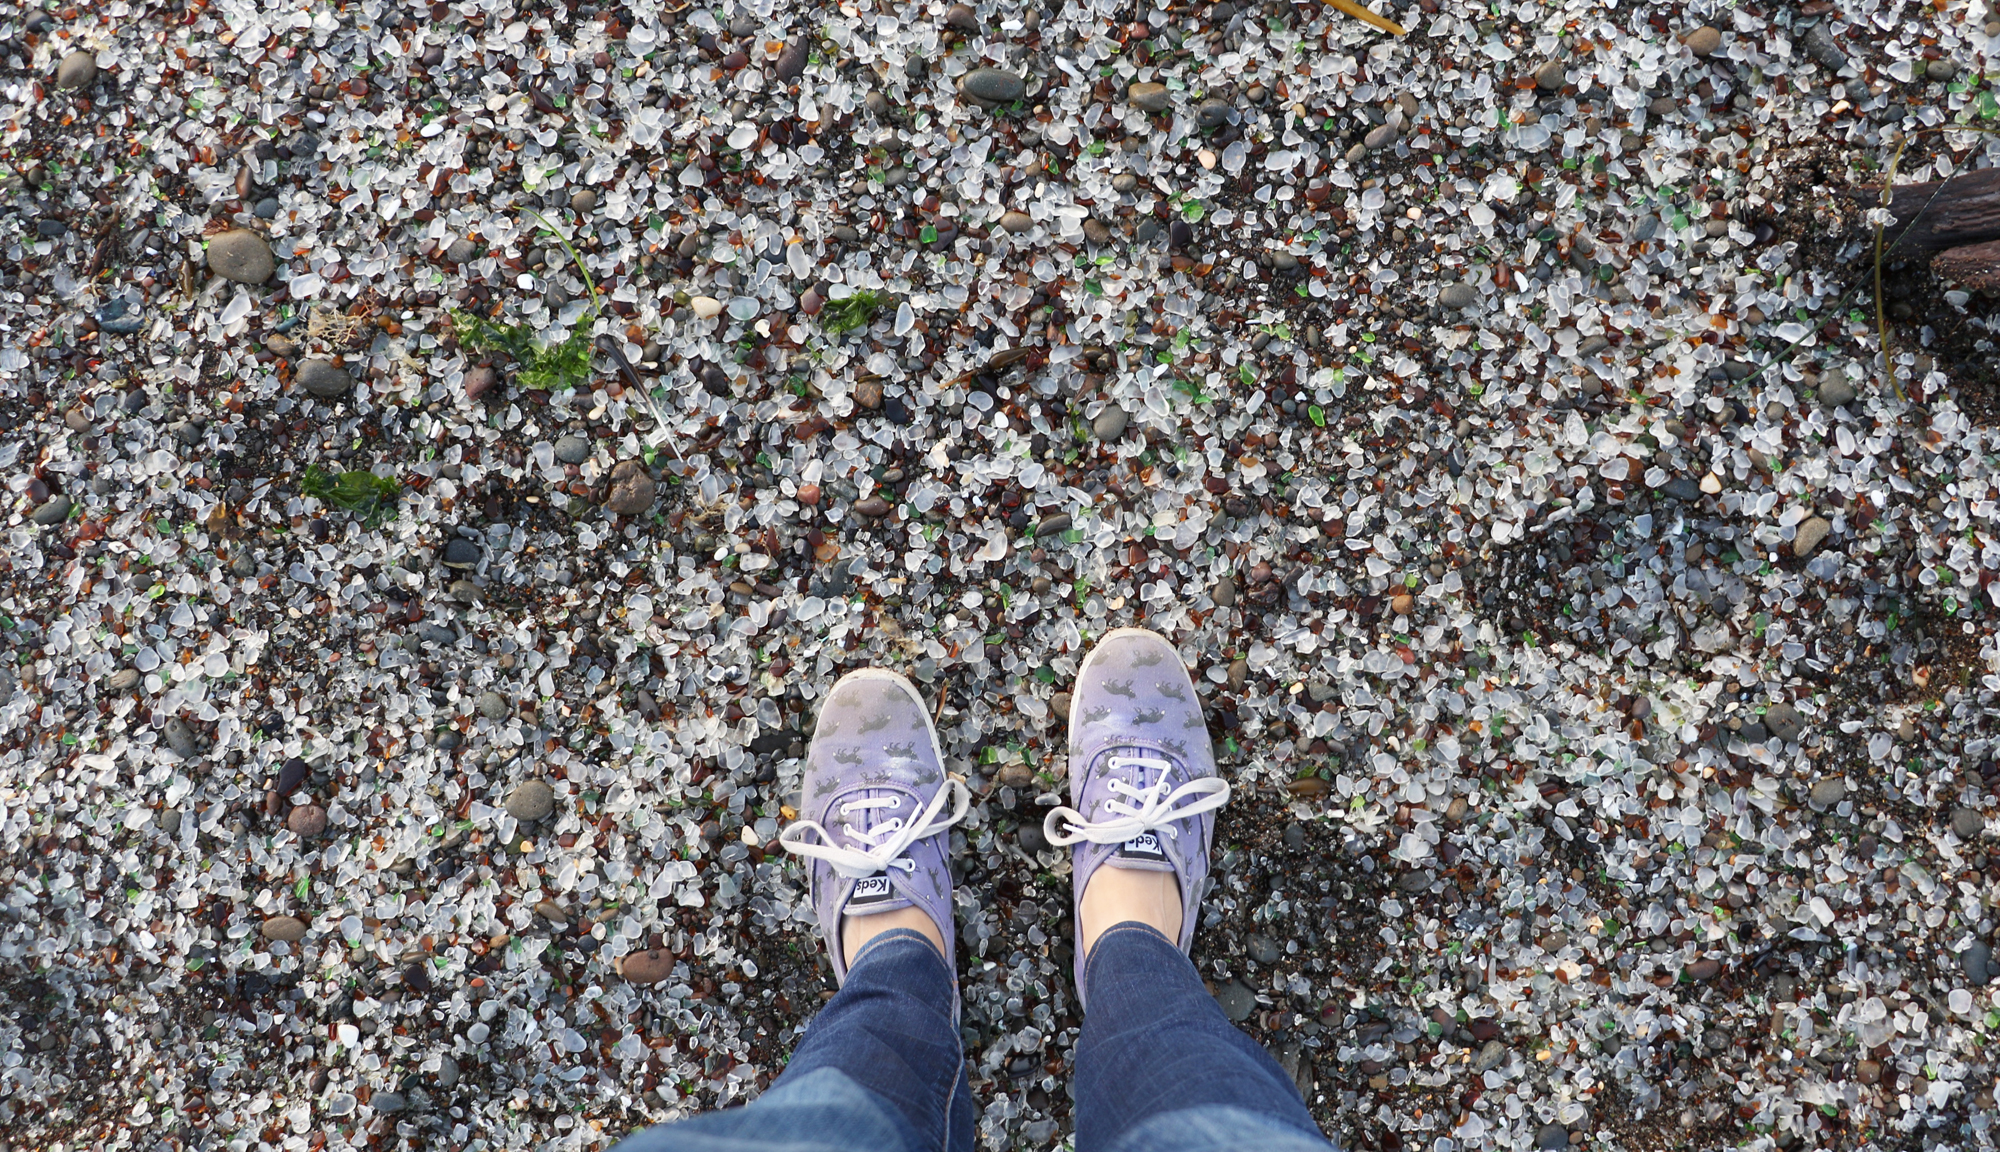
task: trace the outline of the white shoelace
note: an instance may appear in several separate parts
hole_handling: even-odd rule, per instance
[[[1153,768],[1163,773],[1155,783],[1141,789],[1116,778],[1106,781],[1109,792],[1137,801],[1136,806],[1115,798],[1104,801],[1103,808],[1113,815],[1092,822],[1080,812],[1068,806],[1057,806],[1045,818],[1044,835],[1053,846],[1066,846],[1085,840],[1099,844],[1121,844],[1148,832],[1161,831],[1178,836],[1171,823],[1221,808],[1229,799],[1230,785],[1218,776],[1198,778],[1169,791],[1171,763],[1158,757],[1110,757],[1108,767],[1114,771],[1127,767]]]
[[[823,826],[812,820],[798,820],[779,833],[780,846],[796,855],[824,861],[843,877],[858,879],[878,874],[892,867],[908,872],[915,871],[915,862],[903,854],[911,844],[945,830],[962,820],[969,807],[969,789],[959,778],[949,776],[946,788],[939,789],[921,816],[908,822],[896,816],[864,831],[847,829],[847,837],[864,846],[859,849],[838,844]],[[902,797],[892,795],[847,801],[838,807],[842,816],[865,810],[901,808]],[[794,836],[809,831],[817,833],[821,843],[805,843]],[[953,810],[948,817],[938,818],[948,796],[953,797]]]

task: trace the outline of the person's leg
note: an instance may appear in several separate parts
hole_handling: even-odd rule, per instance
[[[947,777],[928,709],[908,680],[883,670],[867,669],[844,676],[829,692],[817,719],[802,783],[799,818],[779,835],[780,845],[808,862],[812,901],[840,990],[806,1029],[783,1076],[752,1104],[661,1126],[627,1139],[618,1152],[971,1152],[975,1117],[959,1034],[950,874],[946,861],[950,829],[966,812],[970,798],[962,780]]]
[[[938,1148],[970,1151],[975,1117],[955,1022],[957,993],[949,966],[922,933],[903,927],[875,935],[858,949],[844,986],[809,1025],[779,1081],[752,1103],[661,1125],[626,1139],[614,1152],[930,1152]]]
[[[1257,1149],[1272,1152],[1324,1152],[1328,1148],[1293,1081],[1261,1046],[1232,1024],[1206,989],[1190,959],[1152,925],[1127,920],[1102,931],[1085,962],[1091,997],[1076,1051],[1076,1151],[1086,1152],[1216,1152]]]
[[[1325,1152],[1327,1147],[1292,1081],[1261,1047],[1229,1023],[1187,957],[1207,874],[1214,813],[1231,791],[1218,775],[1198,696],[1178,653],[1163,637],[1142,629],[1118,629],[1107,635],[1085,659],[1074,684],[1069,727],[1071,807],[1058,806],[1044,822],[1050,843],[1072,845],[1077,937],[1077,988],[1086,1016],[1076,1050],[1076,1152]]]

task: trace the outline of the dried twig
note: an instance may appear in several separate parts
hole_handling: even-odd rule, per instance
[[[1355,0],[1325,0],[1326,3],[1343,13],[1397,36],[1404,36],[1407,32],[1402,26],[1366,8]]]

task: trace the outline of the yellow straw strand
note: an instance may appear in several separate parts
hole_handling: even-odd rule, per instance
[[[1396,23],[1368,9],[1354,0],[1324,0],[1331,6],[1348,15],[1361,20],[1373,26],[1397,36],[1406,35],[1406,30]]]

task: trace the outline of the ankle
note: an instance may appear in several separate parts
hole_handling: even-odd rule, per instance
[[[1086,957],[1103,931],[1119,923],[1138,922],[1154,928],[1171,941],[1178,941],[1183,923],[1184,912],[1178,880],[1172,873],[1103,866],[1093,874],[1080,902],[1078,913],[1082,947]]]
[[[850,969],[864,947],[875,938],[893,929],[904,928],[919,932],[949,962],[949,956],[942,935],[930,916],[919,908],[912,906],[891,911],[862,915],[844,915],[841,921],[841,945],[845,964]]]

